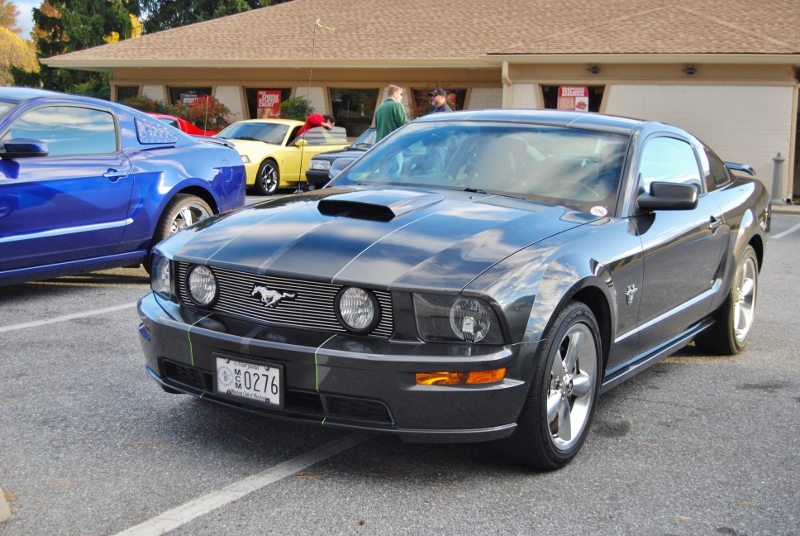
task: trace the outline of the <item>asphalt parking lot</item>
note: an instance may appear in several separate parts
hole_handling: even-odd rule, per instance
[[[134,303],[150,288],[143,269],[122,269],[0,288],[0,486],[12,514],[0,527],[0,536],[142,534],[207,535],[236,534],[544,534],[795,535],[800,531],[800,358],[797,315],[800,293],[796,280],[800,263],[800,215],[775,214],[765,263],[761,276],[756,325],[746,352],[736,357],[706,357],[690,346],[603,396],[588,441],[572,464],[554,473],[533,473],[501,461],[487,445],[406,445],[392,436],[368,435],[272,420],[230,410],[198,399],[166,394],[145,374]]]

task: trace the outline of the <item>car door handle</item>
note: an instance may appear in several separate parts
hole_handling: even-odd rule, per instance
[[[711,216],[708,224],[708,228],[713,231],[721,227],[723,222],[722,219],[718,219],[712,216]]]
[[[128,173],[124,171],[118,171],[113,169],[109,169],[103,176],[108,179],[112,182],[116,182],[120,179],[128,176]]]

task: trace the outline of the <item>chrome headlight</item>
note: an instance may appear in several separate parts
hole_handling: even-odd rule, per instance
[[[171,271],[171,260],[154,250],[151,257],[150,283],[152,291],[164,299],[172,300],[173,294]]]
[[[499,344],[503,344],[503,336],[497,316],[493,309],[484,301],[480,299],[456,296],[424,295],[414,294],[414,300],[418,330],[421,338],[429,342],[457,342]]]
[[[217,297],[218,287],[216,279],[212,271],[208,267],[199,265],[190,268],[187,279],[187,288],[190,296],[195,303],[202,306],[207,306],[213,303]]]
[[[311,159],[310,164],[310,169],[325,171],[329,170],[331,166],[331,161],[324,159]]]
[[[374,294],[366,290],[355,287],[345,287],[338,293],[336,301],[336,308],[337,316],[347,330],[354,333],[360,334],[367,333],[376,327],[380,319],[380,306]]]

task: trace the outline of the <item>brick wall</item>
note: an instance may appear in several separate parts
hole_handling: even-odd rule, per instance
[[[476,110],[502,108],[502,104],[503,88],[472,88],[469,99],[469,103],[467,109]]]
[[[217,86],[215,92],[214,97],[219,101],[226,105],[231,111],[230,120],[231,123],[245,118],[242,92],[240,86]]]

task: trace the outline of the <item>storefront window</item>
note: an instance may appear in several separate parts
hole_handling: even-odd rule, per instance
[[[336,127],[345,127],[348,138],[358,137],[372,125],[374,112],[378,104],[380,90],[376,88],[360,89],[350,89],[330,88],[330,94],[332,113],[336,119]]]
[[[249,118],[253,119],[258,118],[280,117],[280,104],[291,97],[292,92],[292,88],[245,88]]]
[[[170,87],[169,89],[170,103],[182,102],[188,104],[194,102],[199,97],[205,95],[210,96],[212,93],[212,87]]]
[[[413,99],[409,102],[409,107],[413,118],[420,117],[429,113],[433,110],[433,106],[430,96],[427,94],[436,87],[429,88],[412,88],[412,95]],[[464,109],[467,93],[467,89],[454,89],[444,87],[447,94],[447,103],[453,111]]]
[[[566,85],[562,86],[542,86],[542,90],[545,109],[563,109],[580,111],[599,112],[602,101],[605,86],[589,86]]]
[[[119,102],[132,98],[137,97],[139,93],[139,86],[116,86],[116,101]]]

